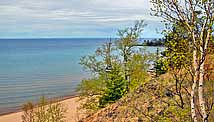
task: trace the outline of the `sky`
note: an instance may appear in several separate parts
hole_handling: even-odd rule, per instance
[[[160,21],[160,18],[157,18],[150,15],[151,11],[150,12],[151,5],[148,0],[0,0],[0,38],[89,38],[98,37],[102,38],[111,37],[116,37],[118,29],[123,29],[123,28],[132,26],[136,20],[144,20],[147,25],[144,29],[142,36],[144,38],[154,38],[161,37],[160,31],[164,28]]]

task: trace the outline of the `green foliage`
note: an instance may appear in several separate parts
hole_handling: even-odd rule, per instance
[[[153,110],[160,111],[157,113],[154,111],[149,111],[146,115],[152,116],[153,119],[157,121],[163,122],[180,121],[186,122],[191,121],[191,114],[189,104],[189,95],[188,90],[192,86],[187,82],[191,81],[191,76],[188,71],[191,66],[192,58],[192,52],[191,54],[192,45],[189,44],[189,42],[187,34],[181,26],[177,25],[175,25],[172,30],[165,31],[166,40],[165,43],[165,50],[160,57],[157,50],[157,52],[155,66],[156,72],[158,76],[157,79],[159,79],[157,85],[160,89],[157,91],[160,96],[158,96],[160,101],[162,101],[163,102],[159,103],[159,101],[155,101],[151,103],[153,107],[157,107]],[[146,93],[147,97],[151,99],[157,95],[154,94],[150,96],[151,93]],[[166,77],[162,80],[160,80],[161,77]],[[159,106],[159,104],[163,105],[160,108]],[[151,92],[155,92],[155,90],[153,91],[149,91]],[[163,74],[165,75],[160,75]]]
[[[99,101],[99,105],[100,107],[104,107],[106,104],[115,102],[117,100],[121,98],[126,92],[126,82],[120,70],[119,66],[114,66],[112,70],[108,73],[106,75],[107,80],[106,83],[106,88],[103,95],[100,99]]]
[[[99,108],[99,101],[100,97],[102,97],[106,88],[105,77],[102,75],[100,75],[100,76],[87,79],[88,80],[82,80],[82,81],[79,86],[77,90],[78,92],[79,90],[80,96],[81,99],[85,99],[85,101],[86,102],[82,103],[81,108],[83,108],[87,110],[89,111],[87,112],[92,112],[98,110]]]
[[[77,91],[79,91],[81,96],[90,96],[99,95],[103,94],[103,92],[105,89],[105,80],[104,76],[100,75],[102,76],[86,79],[87,80],[82,80],[81,84],[78,87]]]
[[[130,121],[130,118],[142,118],[142,121],[149,121],[172,122],[170,121],[186,122],[191,121],[190,94],[192,82],[192,79],[196,78],[197,74],[192,74],[200,68],[192,70],[192,62],[196,61],[199,66],[202,60],[206,60],[206,53],[210,54],[211,50],[206,50],[206,38],[210,36],[209,32],[213,32],[212,28],[213,24],[212,9],[213,3],[207,0],[201,2],[197,0],[180,2],[176,0],[150,0],[153,5],[152,10],[155,16],[162,17],[165,21],[171,23],[166,25],[171,27],[164,31],[166,38],[165,46],[166,48],[162,56],[157,58],[155,67],[158,74],[163,74],[147,82],[142,78],[146,78],[146,61],[143,60],[144,56],[138,54],[134,47],[134,46],[138,45],[138,40],[144,26],[143,21],[137,22],[134,27],[124,29],[119,31],[119,37],[121,38],[116,41],[116,49],[117,59],[114,63],[121,66],[121,70],[112,69],[112,72],[105,72],[104,68],[110,64],[109,61],[103,62],[102,72],[99,70],[98,77],[106,78],[106,80],[102,80],[104,84],[101,95],[98,97],[97,104],[101,106],[113,102],[123,96],[127,92],[123,92],[125,83],[128,87],[127,91],[129,93],[115,105],[108,107],[104,112],[97,114],[100,115],[104,113],[103,118],[98,116],[98,119],[102,118],[102,120],[111,121],[113,120],[118,121],[122,118],[129,119],[125,121]],[[213,98],[211,98],[213,91],[213,81],[208,78],[210,82],[205,84],[204,95],[205,101],[207,104],[205,112],[200,112],[200,107],[196,116],[202,113],[206,113],[206,111],[213,117],[209,112],[213,112]],[[198,59],[193,61],[192,53],[194,49],[197,52],[196,57]],[[196,107],[198,107],[198,100],[192,100],[196,103]],[[103,59],[108,59],[105,54]],[[209,44],[212,39],[212,36],[208,42]],[[198,98],[197,94],[192,97]],[[204,55],[204,59],[199,58]]]
[[[160,76],[161,75],[166,73],[167,71],[167,67],[165,61],[166,63],[166,58],[165,51],[160,54],[159,53],[159,48],[157,48],[156,57],[155,55],[156,59],[154,63],[154,68],[156,77]]]
[[[166,61],[165,63],[166,59],[165,61],[164,57],[160,57],[159,59],[155,61],[155,65],[154,68],[156,71],[156,75],[158,75],[165,74],[167,72]]]
[[[116,41],[115,42],[116,48],[117,46],[118,51],[122,57],[123,58],[123,62],[126,63],[127,63],[130,58],[130,57],[134,52],[133,48],[138,44],[138,41],[140,37],[140,35],[143,30],[143,29],[146,25],[143,20],[139,21],[136,21],[135,25],[133,26],[135,27],[124,28],[126,29],[120,30],[118,32],[119,39]]]
[[[152,55],[149,54],[145,52],[145,50],[140,51],[143,53],[136,53],[131,56],[131,60],[129,61],[128,66],[130,77],[130,81],[131,81],[129,85],[130,90],[133,91],[141,85],[146,82],[149,81],[149,76],[147,72],[148,69],[150,65],[149,62],[150,60],[154,60],[153,59]]]
[[[131,59],[134,54],[138,53],[137,50],[136,50],[139,43],[140,36],[143,30],[143,29],[146,25],[143,20],[141,21],[136,21],[135,25],[132,27],[127,28],[118,31],[118,35],[120,38],[116,41],[115,42],[116,48],[118,52],[118,54],[121,54],[117,57],[120,57],[120,62],[122,63],[123,71],[125,79],[128,83],[127,84],[127,92],[132,89],[131,86],[133,86],[131,75],[132,71],[131,72],[131,67],[129,66],[132,59]],[[138,48],[139,50],[139,47]]]
[[[100,108],[104,107],[106,104],[111,103],[119,99],[125,94],[126,90],[126,82],[121,72],[121,68],[117,64],[113,64],[112,70],[111,71],[100,75],[94,78],[92,78],[85,80],[82,81],[78,88],[78,90],[80,93],[81,98],[85,99],[86,101],[82,104],[82,108],[84,108],[88,110],[88,112],[92,112],[97,110]]]
[[[87,56],[81,57],[80,63],[83,67],[85,69],[93,74],[91,78],[82,81],[78,88],[81,98],[85,100],[81,106],[86,109],[90,112],[96,111],[96,110],[114,102],[124,96],[128,91],[132,91],[145,81],[148,77],[147,72],[149,65],[150,55],[140,50],[137,46],[140,35],[145,25],[143,21],[137,21],[134,27],[130,27],[119,31],[118,34],[120,38],[113,43],[110,42],[105,44],[100,48],[98,48],[94,54]]]
[[[166,38],[165,46],[166,48],[164,52],[164,58],[161,59],[161,61],[165,67],[163,68],[166,70],[173,70],[184,69],[182,68],[188,69],[192,64],[192,46],[189,42],[189,36],[188,36],[186,31],[185,30],[182,26],[178,24],[179,25],[173,25],[173,26],[172,30],[168,30],[168,31],[164,33]]]
[[[185,108],[181,108],[176,105],[177,100],[178,100],[176,95],[168,96],[165,93],[166,89],[169,89],[174,90],[174,86],[172,82],[171,82],[167,79],[157,78],[159,79],[153,79],[148,82],[144,83],[137,88],[132,92],[130,92],[125,96],[119,100],[114,104],[105,108],[96,114],[99,117],[95,116],[92,116],[90,120],[97,121],[95,122],[100,122],[119,121],[119,122],[123,121],[127,122],[131,121],[156,122],[189,122],[191,121],[190,114],[190,109],[186,103],[184,107]]]
[[[24,113],[22,116],[22,122],[65,122],[65,114],[66,110],[63,106],[63,105],[57,102],[55,103],[49,103],[44,99],[46,98],[42,97],[38,105],[35,105],[30,102],[27,103],[23,105],[23,109]]]
[[[106,68],[109,67],[113,69],[115,69],[113,65],[112,67],[112,64],[115,64],[117,59],[111,53],[113,49],[110,44],[110,47],[109,44],[111,43],[107,43],[102,46],[103,47],[97,49],[94,55],[82,57],[83,58],[79,61],[82,66],[93,74],[92,78],[87,79],[82,81],[77,90],[80,92],[80,97],[83,99],[85,99],[85,101],[82,105],[82,108],[84,108],[88,110],[88,112],[92,112],[97,110],[101,107],[100,103],[101,103],[100,101],[105,101],[100,99],[104,99],[104,95],[106,95],[109,87],[107,84],[110,82],[114,82],[113,83],[117,80],[113,79],[107,79],[107,74],[108,76],[109,72],[106,72]],[[102,106],[105,104],[102,102]]]
[[[181,108],[174,105],[173,106],[174,102],[171,98],[171,101],[169,98],[168,103],[169,106],[167,107],[166,108],[161,116],[159,116],[159,121],[162,122],[170,122],[174,121],[183,122],[191,122],[190,113],[190,109],[187,104],[185,107],[186,108]]]

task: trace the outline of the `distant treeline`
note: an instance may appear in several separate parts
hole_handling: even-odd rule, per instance
[[[147,39],[148,40],[144,39],[143,41],[143,45],[148,46],[164,46],[164,44],[165,40],[160,38],[158,39],[151,39],[153,40],[149,39],[151,40]]]

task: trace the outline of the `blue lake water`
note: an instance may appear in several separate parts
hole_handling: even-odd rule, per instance
[[[13,111],[20,107],[24,103],[28,101],[34,101],[38,100],[42,96],[47,96],[50,98],[56,97],[60,97],[74,94],[77,86],[83,78],[87,78],[87,73],[83,71],[82,67],[79,64],[79,59],[83,56],[88,55],[94,52],[96,48],[100,46],[108,40],[106,39],[0,39],[0,114],[7,112]],[[147,49],[155,53],[156,47],[151,47]]]

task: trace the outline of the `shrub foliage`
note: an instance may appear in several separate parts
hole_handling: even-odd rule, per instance
[[[65,122],[65,116],[66,110],[61,103],[55,102],[57,103],[48,103],[46,99],[43,97],[42,97],[37,105],[32,104],[34,103],[29,102],[23,105],[23,109],[24,113],[22,116],[22,122]]]

